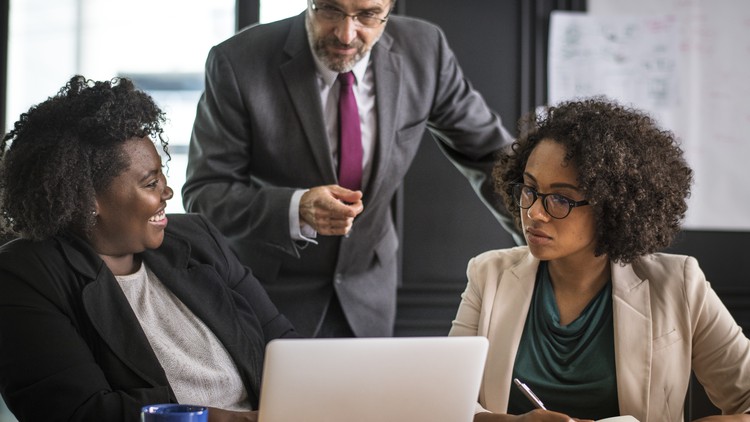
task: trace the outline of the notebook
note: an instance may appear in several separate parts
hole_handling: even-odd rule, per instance
[[[407,422],[419,421],[442,422],[472,422],[488,347],[487,339],[483,337],[399,337],[392,338],[316,339],[277,339],[269,343],[266,350],[259,408],[259,422],[383,422]]]

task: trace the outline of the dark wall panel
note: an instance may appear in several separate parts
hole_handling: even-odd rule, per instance
[[[468,182],[444,156],[430,136],[426,135],[418,155],[404,182],[404,198],[403,281],[405,285],[417,283],[463,283],[466,264],[469,258],[484,250],[509,246],[514,243],[469,186]],[[441,26],[467,78],[485,98],[490,106],[499,113],[507,128],[514,133],[517,116],[519,70],[516,58],[519,54],[518,31],[518,12],[516,1],[476,0],[469,3],[428,0],[407,0],[404,14],[425,19]]]
[[[2,41],[0,41],[0,129],[4,134],[5,128],[6,109],[7,99],[7,79],[8,57],[8,45],[10,0],[0,0],[0,31],[0,37],[2,37]]]
[[[416,159],[404,182],[401,212],[403,219],[403,286],[400,296],[398,334],[432,334],[446,332],[460,298],[453,296],[464,288],[466,263],[472,256],[489,249],[511,246],[512,241],[469,187],[468,183],[442,155],[432,139],[427,134]],[[399,13],[422,18],[438,24],[444,31],[467,77],[503,119],[506,128],[517,134],[515,123],[522,112],[545,101],[547,23],[550,11],[554,9],[584,10],[585,1],[519,0],[476,0],[467,3],[444,0],[399,0]],[[747,276],[750,272],[750,232],[716,232],[687,230],[682,233],[668,251],[697,257],[709,281],[748,335],[750,333],[750,284]]]
[[[704,231],[684,231],[678,237],[668,252],[690,255],[696,257],[707,279],[744,331],[745,335],[750,335],[750,269],[750,233],[746,232]]]

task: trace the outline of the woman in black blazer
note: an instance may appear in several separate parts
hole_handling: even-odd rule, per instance
[[[276,309],[251,271],[240,264],[214,226],[197,215],[165,215],[166,202],[174,195],[161,170],[163,165],[151,137],[158,138],[165,155],[169,156],[162,134],[163,113],[148,95],[135,89],[128,78],[96,83],[76,75],[57,95],[25,112],[0,144],[0,226],[19,238],[0,247],[0,391],[9,408],[20,421],[138,421],[141,406],[157,403],[178,402],[209,406],[209,421],[256,420],[264,347],[273,338],[297,336],[289,322]]]

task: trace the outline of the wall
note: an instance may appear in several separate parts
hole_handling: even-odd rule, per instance
[[[512,242],[480,202],[463,177],[444,159],[428,134],[404,183],[403,214],[403,284],[397,330],[399,334],[434,334],[447,332],[459,300],[454,295],[462,291],[466,281],[464,272],[469,258],[484,250],[510,246]],[[551,8],[562,7],[551,1],[508,1],[474,0],[468,8],[466,3],[432,0],[398,0],[404,14],[427,19],[442,27],[467,77],[484,96],[491,107],[498,111],[508,129],[516,133],[515,121],[526,108],[543,103],[547,97],[539,93],[546,90],[546,19]],[[685,230],[667,251],[692,255],[698,259],[709,281],[748,335],[750,333],[750,284],[747,276],[750,272],[750,232]],[[732,189],[735,195],[750,196],[750,191],[737,180]],[[535,4],[538,9],[530,11],[523,9]],[[528,24],[537,28],[528,30]]]
[[[472,192],[464,178],[443,158],[432,140],[427,136],[403,185],[403,286],[400,293],[396,333],[400,335],[442,335],[448,332],[466,282],[464,271],[469,258],[484,250],[511,246],[512,242]],[[404,14],[428,19],[442,27],[466,75],[503,119],[507,128],[516,134],[515,122],[520,114],[546,101],[546,26],[549,9],[584,10],[577,2],[534,0],[475,0],[469,3],[443,0],[399,0],[399,8]],[[684,230],[667,252],[695,255],[708,279],[746,334],[750,334],[750,242],[750,232]],[[716,413],[699,384],[694,382],[686,400],[686,420]],[[737,179],[731,187],[735,195],[750,195],[750,190]]]
[[[403,184],[403,278],[396,331],[398,335],[447,334],[466,282],[465,269],[470,258],[486,250],[513,246],[513,241],[478,198],[467,181],[442,154],[430,135],[426,134],[417,156]],[[519,107],[520,3],[515,1],[475,0],[469,3],[428,0],[403,0],[404,14],[425,19],[441,26],[466,76],[493,109],[498,112],[508,130],[515,134],[515,124],[520,114]]]

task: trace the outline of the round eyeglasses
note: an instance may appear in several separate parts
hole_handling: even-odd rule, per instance
[[[348,17],[352,18],[353,22],[358,25],[363,27],[372,28],[379,26],[386,22],[390,13],[383,18],[378,17],[376,13],[370,11],[366,11],[355,14],[348,14],[334,6],[327,4],[318,5],[314,0],[311,3],[311,8],[320,19],[328,22],[337,23],[343,21]]]
[[[558,194],[543,194],[538,192],[534,189],[521,183],[515,183],[513,186],[513,196],[517,204],[523,209],[529,209],[539,197],[542,201],[543,207],[547,214],[556,219],[562,219],[568,216],[573,208],[580,206],[590,205],[587,200],[575,201],[565,196]]]

